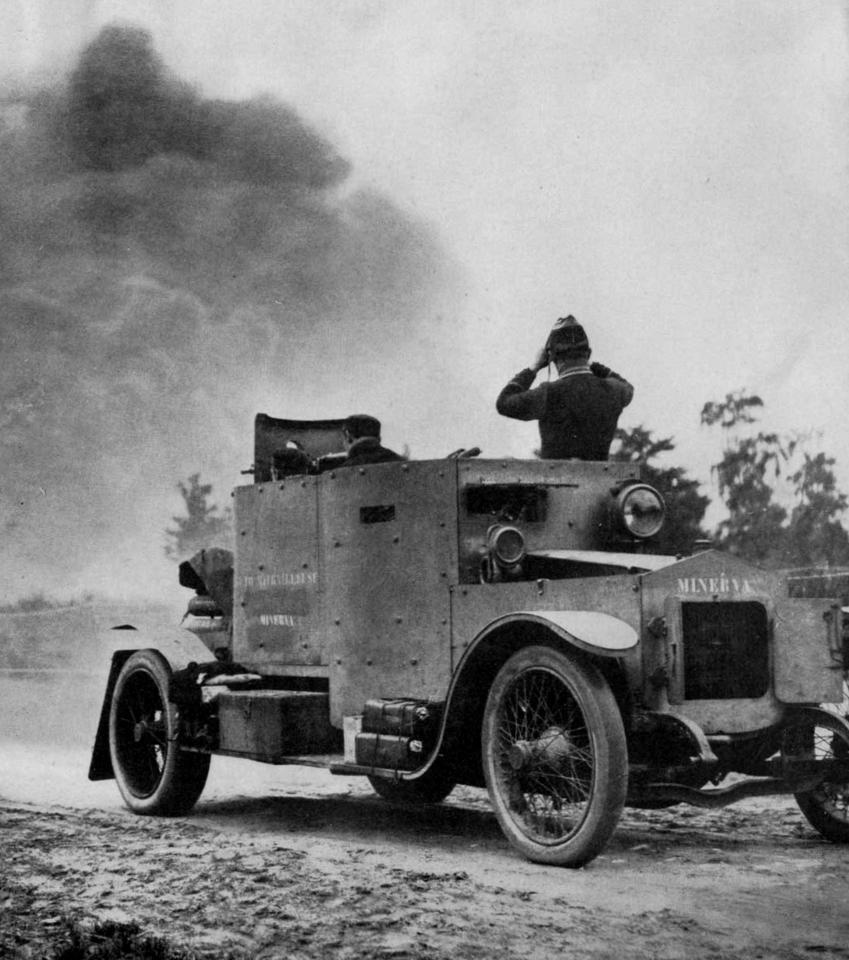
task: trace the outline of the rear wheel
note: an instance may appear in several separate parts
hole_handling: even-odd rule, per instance
[[[531,861],[578,868],[598,855],[606,845],[620,817],[627,791],[627,748],[621,714],[607,682],[593,665],[545,646],[523,648],[506,662],[493,683],[486,705],[482,733],[483,764],[488,790],[499,824],[512,845]]]
[[[113,769],[120,792],[127,806],[136,814],[183,815],[193,807],[204,788],[210,763],[210,755],[186,752],[180,749],[177,740],[178,727],[176,706],[168,701],[169,668],[162,656],[154,651],[145,650],[134,653],[122,668],[115,686],[110,709],[109,742]]]
[[[369,777],[369,782],[377,794],[389,803],[406,804],[434,804],[443,801],[455,786],[455,781],[438,772],[430,771],[417,780],[400,780],[377,777]]]
[[[782,752],[787,778],[792,779],[817,778],[817,768],[826,767],[826,776],[814,788],[794,793],[797,804],[808,821],[824,838],[837,843],[849,843],[849,730],[839,717],[823,712],[811,712],[783,732]]]

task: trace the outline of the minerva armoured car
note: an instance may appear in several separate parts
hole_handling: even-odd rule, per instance
[[[139,814],[185,814],[202,794],[212,753],[271,763],[321,765],[338,775],[367,777],[378,794],[393,804],[439,803],[457,783],[486,787],[499,824],[512,846],[534,861],[575,867],[586,863],[604,849],[625,804],[653,808],[683,803],[718,806],[752,795],[793,794],[806,818],[829,841],[849,841],[849,725],[839,707],[846,664],[841,608],[833,599],[791,597],[787,579],[711,549],[685,557],[655,555],[650,547],[664,520],[664,501],[631,463],[484,459],[462,450],[444,459],[339,467],[340,421],[291,421],[257,415],[253,481],[234,490],[235,543],[232,550],[206,549],[180,565],[180,582],[194,591],[185,628],[165,637],[126,629],[114,654],[91,763],[91,779],[115,778],[127,806]]]

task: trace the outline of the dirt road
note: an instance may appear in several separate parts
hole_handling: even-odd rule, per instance
[[[392,957],[425,960],[491,958],[690,958],[849,958],[849,849],[822,842],[790,800],[752,800],[709,813],[683,806],[664,811],[627,811],[608,849],[585,869],[573,871],[537,866],[518,857],[506,844],[483,792],[459,787],[442,806],[396,810],[375,796],[366,782],[304,767],[274,767],[216,756],[206,789],[191,818],[172,820],[138,818],[125,811],[113,781],[87,781],[89,756],[109,659],[83,642],[59,620],[43,638],[33,628],[9,630],[6,643],[30,669],[0,672],[0,957],[34,958],[48,955],[67,915],[86,923],[111,918],[219,956],[229,949],[247,957],[338,958]]]
[[[191,818],[171,820],[136,818],[122,808],[114,784],[86,782],[87,752],[79,745],[50,747],[17,741],[0,744],[0,822],[4,865],[0,885],[0,956],[40,957],[55,938],[63,917],[132,921],[179,944],[216,952],[232,949],[250,957],[341,958],[368,957],[432,958],[549,957],[713,958],[726,957],[849,957],[847,850],[821,841],[790,801],[748,801],[722,811],[628,811],[605,854],[578,872],[546,868],[518,859],[502,838],[482,792],[461,788],[439,807],[397,810],[375,797],[366,783],[304,768],[264,766],[216,757],[207,790]]]

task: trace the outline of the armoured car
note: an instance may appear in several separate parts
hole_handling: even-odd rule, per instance
[[[441,459],[346,467],[339,464],[341,420],[296,421],[256,416],[253,480],[234,489],[234,548],[204,550],[180,565],[180,582],[194,592],[184,625],[171,636],[126,629],[113,657],[90,768],[91,779],[115,778],[128,808],[140,814],[186,814],[200,797],[213,753],[268,763],[321,765],[338,775],[367,777],[380,797],[397,804],[438,803],[458,784],[486,787],[498,822],[512,847],[533,861],[577,867],[602,852],[626,804],[650,808],[690,803],[714,808],[751,795],[792,794],[809,822],[829,841],[849,841],[849,727],[841,704],[847,657],[840,603],[835,599],[791,596],[787,578],[711,549],[678,557],[651,552],[666,515],[663,499],[632,463],[486,459],[463,449]]]

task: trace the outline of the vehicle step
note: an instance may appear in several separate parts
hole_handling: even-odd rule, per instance
[[[331,774],[344,776],[348,775],[353,776],[360,776],[365,775],[393,779],[402,779],[401,774],[411,775],[412,771],[393,768],[378,767],[354,763],[340,762],[333,762],[329,764],[329,770]]]

